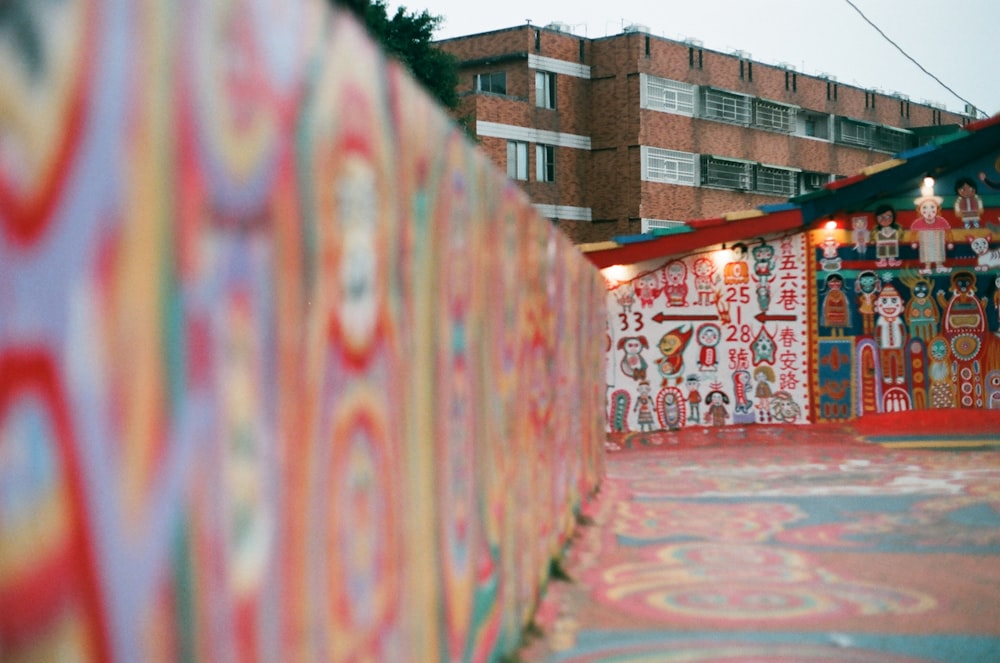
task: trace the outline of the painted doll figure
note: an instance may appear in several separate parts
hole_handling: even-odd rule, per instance
[[[698,329],[696,333],[696,338],[700,347],[699,354],[698,362],[699,370],[713,372],[717,370],[718,362],[718,354],[717,347],[722,337],[722,332],[719,326],[714,323],[704,323]]]
[[[826,292],[823,298],[821,314],[821,324],[829,328],[831,336],[843,336],[846,328],[850,327],[851,321],[849,304],[847,296],[843,289],[844,279],[842,275],[837,272],[826,277]]]
[[[753,377],[757,382],[754,394],[758,417],[758,421],[762,423],[770,423],[772,419],[770,408],[770,403],[773,393],[771,384],[775,381],[775,375],[773,370],[770,366],[764,365],[756,367],[753,372]]]
[[[881,205],[875,209],[876,222],[878,227],[875,233],[876,257],[876,266],[881,267],[900,266],[899,253],[900,229],[896,221],[895,209],[890,205]]]
[[[690,374],[686,380],[686,385],[688,389],[689,419],[694,423],[700,423],[700,410],[701,396],[699,388],[700,377],[696,374]]]
[[[639,430],[645,432],[649,432],[653,430],[654,420],[654,411],[655,407],[650,385],[647,381],[641,381],[638,386],[638,394],[633,410],[638,413],[637,421],[639,426]]]
[[[684,368],[684,359],[683,354],[693,335],[693,329],[688,325],[683,325],[665,333],[658,342],[658,348],[662,356],[655,360],[662,379],[662,386],[666,387],[671,380],[678,379]]]
[[[905,381],[903,349],[906,338],[905,329],[902,318],[903,306],[901,297],[895,287],[891,284],[886,284],[881,290],[875,304],[875,309],[878,316],[876,324],[876,340],[880,350],[883,378],[883,382],[901,384]]]
[[[977,194],[977,185],[973,179],[966,177],[962,177],[957,180],[955,184],[956,197],[954,205],[955,216],[962,221],[964,228],[980,228],[980,218],[982,211],[982,200]]]
[[[861,317],[863,334],[874,334],[875,303],[881,284],[881,278],[873,271],[868,270],[859,274],[855,283],[855,289],[858,295],[857,299],[858,311]]]
[[[729,402],[729,397],[723,392],[717,389],[713,389],[705,398],[705,403],[707,407],[706,418],[706,422],[713,426],[724,426],[729,413],[726,406]]]
[[[949,270],[944,264],[950,226],[946,219],[940,215],[941,197],[933,195],[933,184],[926,181],[921,194],[914,202],[920,215],[911,223],[910,230],[918,237],[913,244],[913,248],[919,248],[919,259],[922,265],[921,272],[927,274],[934,270],[938,272],[948,272]]]
[[[910,289],[911,295],[906,304],[904,311],[904,317],[911,337],[923,340],[925,343],[938,334],[941,314],[939,307],[931,296],[932,285],[929,279],[921,275],[915,276],[911,270],[901,276],[902,282]]]

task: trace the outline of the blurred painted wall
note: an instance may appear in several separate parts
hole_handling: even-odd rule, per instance
[[[494,660],[514,646],[556,555],[572,530],[575,512],[603,472],[605,292],[601,277],[472,146],[398,66],[386,61],[351,19],[331,13],[322,0],[67,0],[13,2],[0,16],[0,511],[0,658],[4,661],[395,661]]]

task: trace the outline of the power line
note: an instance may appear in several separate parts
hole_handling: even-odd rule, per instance
[[[877,25],[872,21],[850,0],[844,0],[849,5],[870,25],[887,41],[901,53],[905,57],[915,64],[918,68],[967,105],[979,111],[977,106],[960,95],[906,52]]]

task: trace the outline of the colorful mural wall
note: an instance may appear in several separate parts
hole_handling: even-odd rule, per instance
[[[608,429],[614,435],[702,426],[841,421],[872,415],[930,409],[1000,409],[1000,155],[995,154],[911,186],[906,182],[865,208],[838,214],[799,232],[710,247],[698,253],[663,258],[656,262],[606,268],[608,321],[606,377]]]
[[[1000,210],[983,202],[998,199],[1000,160],[995,156],[982,163],[969,163],[966,170],[926,179],[918,188],[896,194],[869,208],[839,216],[810,234],[812,282],[816,290],[815,399],[817,420],[844,420],[871,414],[941,408],[1000,409],[1000,248]]]
[[[276,0],[15,2],[0,20],[0,262],[0,659],[7,661],[489,661],[514,647],[580,506],[601,478],[604,446],[604,283],[592,266],[505,181],[395,64],[385,61],[352,20],[331,13],[325,2]]]
[[[674,430],[687,426],[722,426],[736,424],[808,422],[811,409],[808,374],[804,351],[808,344],[808,284],[805,270],[806,246],[802,233],[786,236],[769,236],[633,268],[630,272],[616,275],[614,268],[603,272],[608,280],[608,360],[606,365],[609,430],[616,433]]]

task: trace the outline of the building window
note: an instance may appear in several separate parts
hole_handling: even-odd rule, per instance
[[[749,125],[751,121],[751,97],[728,92],[712,88],[704,88],[702,94],[702,116],[706,118],[743,125]]]
[[[753,76],[752,61],[746,60],[741,58],[739,61],[739,78],[748,82],[753,82]]]
[[[838,96],[838,83],[828,80],[826,88],[827,90],[827,100],[836,101]]]
[[[830,115],[800,110],[797,114],[797,134],[810,137],[826,140],[830,140]]]
[[[644,180],[650,181],[677,184],[695,185],[696,161],[696,154],[652,147],[643,147]]]
[[[870,109],[874,110],[876,107],[876,92],[872,91],[865,91],[865,105],[866,109]]]
[[[542,182],[553,182],[555,171],[555,151],[554,146],[539,144],[536,147],[536,180]]]
[[[579,41],[579,60],[582,64],[585,60],[585,40],[581,39]]]
[[[755,98],[753,105],[754,115],[754,126],[764,129],[789,133],[795,132],[796,107]]]
[[[701,160],[701,182],[703,186],[708,186],[729,189],[748,191],[752,190],[753,172],[753,163],[740,160],[729,159],[712,156],[704,156]]]
[[[506,72],[491,72],[493,73],[479,74],[475,75],[475,88],[477,92],[485,92],[497,94],[506,95]]]
[[[534,49],[538,52],[540,49],[540,36],[541,34],[539,29],[534,29]]]
[[[801,174],[801,193],[807,193],[821,189],[831,180],[829,174],[818,172],[805,172]]]
[[[758,165],[755,174],[755,190],[760,193],[784,197],[795,195],[797,182],[797,171],[778,167]]]
[[[647,34],[644,39],[644,54],[646,58],[649,58],[651,54],[650,42],[650,38]]]
[[[512,179],[521,180],[528,180],[528,144],[524,142],[514,141],[507,141],[507,176]]]
[[[875,137],[876,129],[875,125],[856,121],[845,118],[839,118],[837,124],[837,134],[836,141],[846,144],[862,147],[874,148],[876,145]]]
[[[689,115],[693,114],[694,110],[696,86],[650,75],[645,75],[646,107],[651,109]]]
[[[895,153],[916,147],[916,140],[914,136],[910,131],[883,126],[876,127],[876,149],[892,153]]]
[[[556,76],[554,73],[542,71],[536,71],[535,78],[535,91],[536,107],[552,109],[556,109]]]

